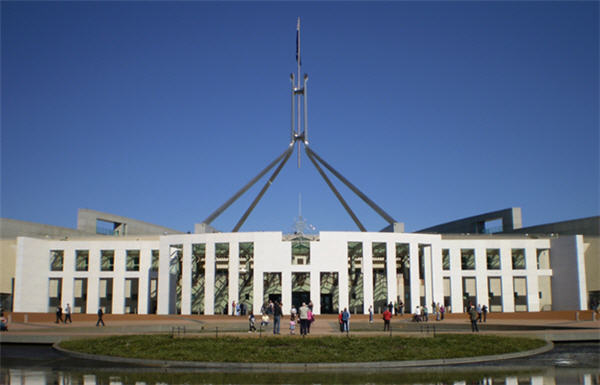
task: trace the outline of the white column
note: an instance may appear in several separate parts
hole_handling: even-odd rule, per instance
[[[528,307],[528,311],[540,311],[539,285],[537,263],[537,249],[534,244],[534,246],[526,247],[525,252],[527,282]]]
[[[259,314],[263,305],[263,299],[264,293],[263,295],[264,285],[264,272],[256,267],[258,265],[255,263],[255,267],[253,273],[253,311],[255,316]]]
[[[462,275],[460,247],[450,247],[451,273],[450,281],[451,289],[451,313],[462,313],[463,311]]]
[[[363,313],[369,312],[368,311],[369,306],[373,306],[373,274],[372,251],[372,242],[363,242],[363,259],[362,263],[363,271]],[[375,307],[373,311],[376,311]]]
[[[503,312],[515,312],[514,291],[514,287],[513,278],[512,274],[510,275],[503,275],[501,279],[502,288],[502,292]]]
[[[514,312],[515,310],[513,281],[512,260],[511,248],[510,245],[503,245],[500,249],[501,271],[502,298],[503,312]]]
[[[424,276],[425,302],[430,314],[433,314],[434,309],[432,309],[431,305],[433,301],[432,289],[432,264],[431,257],[432,259],[431,245],[423,245],[424,271],[425,269]]]
[[[433,301],[442,305],[444,300],[443,283],[443,278],[442,274],[443,270],[441,248],[439,242],[436,242],[431,245],[431,264],[432,276],[431,280],[432,288],[432,293]]]
[[[205,277],[205,315],[214,315],[214,300],[215,278],[215,243],[211,241],[206,243],[206,254]]]
[[[420,306],[420,290],[419,267],[419,257],[418,242],[412,241],[409,246],[410,254],[410,287],[411,309],[405,309],[413,314],[417,306]]]
[[[281,271],[281,286],[282,310],[285,310],[291,308],[292,300],[292,273],[290,269],[286,268]]]
[[[487,305],[489,309],[489,294],[487,280],[487,257],[486,250],[485,246],[481,247],[475,247],[476,287],[477,304],[474,305],[480,304],[482,306]]]
[[[124,314],[124,301],[125,303],[124,293],[125,267],[126,263],[125,250],[123,249],[116,249],[115,247],[114,262],[113,289],[112,308],[112,314]]]
[[[73,308],[73,293],[75,265],[75,249],[71,246],[65,248],[64,253],[62,284],[62,292],[61,305],[64,309],[68,302]]]
[[[86,313],[95,314],[99,307],[99,284],[100,262],[100,249],[95,247],[89,249],[89,258],[87,282],[87,288]]]
[[[169,314],[171,297],[170,270],[170,264],[169,245],[167,240],[163,240],[161,236],[159,252],[158,290],[158,297],[157,314]]]
[[[386,242],[386,255],[387,289],[387,303],[393,302],[395,305],[397,302],[397,295],[398,297],[397,288],[396,266],[395,251],[395,242]],[[368,312],[368,306],[364,309]]]
[[[191,244],[188,239],[183,245],[182,271],[181,288],[181,315],[191,315],[191,287],[192,283],[191,274],[191,255],[192,253]]]
[[[239,302],[239,242],[235,241],[229,243],[229,250],[228,273],[228,283],[229,281],[228,289],[229,307],[231,308],[232,301],[235,301],[237,305]]]
[[[349,306],[349,281],[348,270],[350,266],[346,264],[346,268],[342,269],[338,274],[339,299],[339,305],[338,309],[341,310]],[[346,249],[346,255],[347,253],[347,247]],[[366,307],[368,310],[368,305]]]
[[[544,377],[542,376],[532,376],[531,379],[530,384],[533,385],[549,385],[544,381]]]
[[[145,247],[140,250],[139,272],[138,305],[138,314],[148,314],[148,306],[149,276],[151,265],[152,255],[151,251],[152,247]]]
[[[310,299],[313,303],[313,312],[316,314],[320,314],[321,303],[320,300],[320,271],[311,270],[309,274],[310,274],[310,295],[311,299]],[[291,302],[289,308],[287,309],[291,308]]]

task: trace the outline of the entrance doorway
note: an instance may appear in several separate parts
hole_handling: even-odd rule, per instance
[[[307,304],[308,305],[310,301],[310,292],[293,292],[292,295],[292,304],[297,310],[301,307],[303,302]]]
[[[330,314],[335,313],[333,307],[333,295],[331,294],[321,294],[321,309],[320,313],[323,314]]]
[[[273,303],[278,302],[276,303],[281,303],[281,294],[269,294],[268,297],[269,301],[272,301]]]
[[[306,272],[297,272],[292,274],[292,304],[296,309],[300,308],[303,302],[308,305],[311,301],[310,294],[310,273]]]

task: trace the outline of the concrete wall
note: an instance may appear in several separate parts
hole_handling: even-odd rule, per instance
[[[600,216],[594,216],[596,217],[591,217],[565,221],[558,222],[525,227],[519,229],[515,229],[509,232],[511,233],[545,234],[555,233],[561,235],[576,235],[576,234],[596,236],[600,236]]]
[[[17,260],[15,280],[15,303],[14,310],[18,312],[52,312],[48,305],[49,278],[62,278],[62,305],[74,303],[73,283],[76,278],[88,278],[86,313],[97,313],[99,301],[99,279],[104,278],[113,278],[113,294],[112,313],[122,314],[124,310],[124,283],[126,278],[139,278],[139,297],[138,312],[143,314],[148,312],[148,304],[149,272],[151,264],[151,250],[159,248],[159,240],[128,237],[110,237],[98,239],[75,239],[67,241],[37,239],[20,236],[17,240]],[[100,250],[114,250],[114,271],[100,271]],[[140,266],[139,271],[126,271],[126,250],[140,250]],[[75,271],[75,250],[89,250],[89,262],[88,271]],[[64,250],[64,265],[62,271],[50,271],[50,250]]]
[[[502,307],[504,312],[515,312],[514,289],[513,283],[515,278],[525,277],[527,282],[527,306],[529,311],[540,311],[538,276],[550,276],[554,273],[551,269],[537,270],[537,249],[550,249],[550,241],[546,239],[495,239],[490,237],[486,239],[449,239],[442,242],[441,247],[450,249],[450,271],[443,270],[439,273],[444,277],[449,277],[452,288],[452,312],[463,312],[462,284],[463,278],[470,277],[475,278],[476,286],[477,302],[482,305],[490,306],[488,294],[488,278],[497,277],[501,279]],[[475,249],[475,270],[461,270],[461,249]],[[500,270],[487,270],[487,249],[500,249]],[[514,270],[512,264],[512,249],[525,249],[526,264],[525,269]]]
[[[583,236],[579,235],[573,236],[563,236],[552,240],[550,256],[551,260],[551,266],[554,272],[552,283],[553,310],[587,310],[586,279],[584,258],[583,251]]]
[[[0,293],[8,294],[12,293],[12,278],[15,277],[16,259],[16,239],[0,239]]]
[[[309,272],[311,298],[316,313],[320,313],[320,273],[336,273],[338,277],[339,302],[336,307],[343,308],[349,306],[348,242],[362,242],[363,250],[362,268],[363,272],[364,313],[373,304],[373,242],[386,243],[387,302],[397,302],[396,243],[408,243],[410,252],[410,296],[412,308],[405,311],[414,311],[423,296],[428,308],[432,302],[444,303],[443,278],[450,278],[452,312],[463,312],[463,278],[474,278],[477,302],[489,306],[488,279],[495,276],[501,279],[502,311],[509,312],[516,311],[513,294],[515,278],[526,279],[527,310],[540,311],[539,288],[540,277],[552,277],[553,310],[582,309],[586,305],[580,301],[585,290],[585,267],[583,263],[583,241],[581,236],[563,237],[559,239],[514,237],[452,237],[430,234],[341,232],[323,232],[310,243],[310,264],[296,265],[292,263],[291,242],[279,232],[255,232],[248,233],[183,234],[154,237],[97,237],[85,239],[54,240],[19,237],[17,243],[15,311],[54,311],[48,308],[48,282],[50,278],[62,278],[63,303],[73,303],[73,283],[76,278],[88,278],[88,290],[87,313],[95,313],[98,306],[99,278],[113,278],[113,313],[124,313],[124,284],[126,278],[138,278],[140,283],[138,313],[148,313],[148,292],[152,250],[159,250],[158,314],[169,314],[175,312],[176,286],[170,267],[171,245],[182,245],[181,313],[191,314],[192,282],[192,244],[205,243],[205,270],[204,303],[205,314],[214,314],[215,266],[215,243],[229,243],[228,278],[228,304],[239,301],[239,242],[254,242],[254,265],[253,310],[258,312],[263,303],[263,279],[265,273],[280,273],[282,278],[282,301],[285,313],[289,313],[292,302],[292,273]],[[105,249],[115,250],[115,269],[110,272],[100,271],[100,252]],[[125,271],[126,250],[140,250],[140,272]],[[50,250],[64,250],[64,268],[61,272],[49,271]],[[500,249],[501,270],[487,270],[486,248]],[[75,271],[75,250],[89,250],[89,270],[84,272]],[[525,249],[526,269],[512,269],[511,249]],[[463,270],[461,264],[461,249],[474,249],[475,270]],[[537,269],[537,249],[550,249],[551,269]],[[442,269],[442,249],[449,249],[450,270]],[[423,251],[423,281],[419,279],[419,248]]]
[[[66,236],[83,236],[89,234],[96,234],[95,229],[91,233],[75,229],[36,223],[5,218],[0,218],[0,239],[15,239],[19,236],[25,236],[41,238],[62,238]]]
[[[596,216],[585,218],[551,223],[527,227],[511,231],[510,233],[549,234],[551,233],[559,235],[575,235],[579,234],[583,235],[587,292],[600,291],[600,216]]]
[[[0,293],[7,295],[12,294],[12,280],[15,276],[16,262],[16,255],[17,245],[16,240],[18,236],[25,236],[46,239],[52,239],[86,235],[83,231],[67,228],[5,218],[0,218]]]
[[[592,291],[600,291],[600,236],[583,235],[585,263],[587,289],[588,293]]]
[[[97,220],[109,222],[125,224],[126,226],[125,235],[152,235],[175,234],[180,234],[183,232],[176,230],[121,216],[88,209],[79,209],[77,226],[78,230],[82,231],[86,233],[96,234]]]
[[[522,221],[521,208],[515,207],[478,215],[449,222],[417,231],[420,233],[440,233],[445,234],[454,233],[459,234],[463,233],[476,234],[484,233],[484,226],[485,222],[500,219],[502,219],[502,230],[507,231],[520,228],[522,227]]]

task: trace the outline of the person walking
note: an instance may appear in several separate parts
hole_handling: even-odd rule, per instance
[[[59,306],[57,306],[56,315],[56,319],[55,323],[58,323],[63,322],[62,313],[62,308],[59,304]]]
[[[349,328],[350,314],[347,309],[348,308],[344,308],[344,310],[342,314],[342,321],[344,326],[344,330],[345,332],[349,332]]]
[[[98,317],[97,323],[96,324],[97,328],[101,323],[104,328],[105,324],[103,320],[103,312],[102,308],[99,308],[97,313]]]
[[[4,312],[0,312],[0,331],[8,331],[8,321],[4,314]]]
[[[64,322],[66,325],[67,321],[72,324],[71,313],[71,308],[69,303],[68,302],[65,308],[65,315]]]
[[[372,306],[373,305],[369,306],[369,322],[372,323],[373,323],[373,310]]]
[[[254,332],[256,332],[255,321],[255,316],[254,316],[252,311],[250,311],[249,316],[249,333]]]
[[[275,301],[273,305],[273,314],[274,318],[273,325],[273,334],[280,334],[280,324],[282,312],[281,306],[279,302]]]
[[[311,325],[315,320],[314,314],[310,305],[309,303],[308,307],[309,309],[308,313],[307,330],[307,334],[310,334]]]
[[[300,332],[303,337],[307,334],[308,325],[307,327],[308,319],[308,315],[309,309],[305,302],[303,302],[302,305],[299,310],[300,322]]]
[[[392,313],[388,310],[390,309],[386,309],[383,314],[384,326],[383,332],[384,331],[390,331],[390,321],[392,317]]]
[[[476,308],[473,306],[471,306],[469,310],[469,314],[471,322],[472,332],[479,332],[477,324],[478,318],[478,314]]]
[[[296,323],[295,316],[296,315],[292,314],[290,316],[290,327],[289,325],[290,331],[290,335],[294,335],[295,333],[295,329]]]
[[[488,309],[487,305],[484,304],[482,307],[482,312],[483,322],[486,322],[487,318]]]

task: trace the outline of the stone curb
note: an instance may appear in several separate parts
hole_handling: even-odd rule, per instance
[[[468,364],[527,357],[547,352],[553,349],[554,344],[548,340],[545,346],[531,350],[519,352],[495,355],[444,359],[400,361],[362,362],[328,363],[233,363],[155,360],[117,357],[76,352],[61,348],[58,343],[53,344],[53,348],[62,353],[76,358],[121,363],[128,363],[143,366],[170,368],[213,369],[237,371],[243,370],[247,371],[260,370],[293,371],[355,369],[384,369],[437,366]]]

